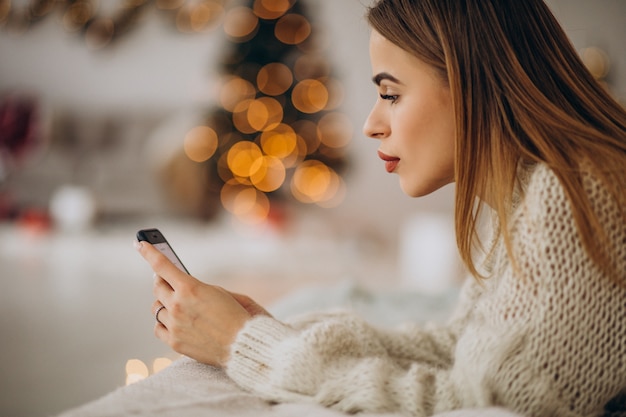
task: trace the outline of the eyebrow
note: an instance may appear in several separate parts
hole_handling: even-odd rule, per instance
[[[399,80],[390,74],[385,72],[383,72],[376,75],[372,78],[372,80],[377,86],[381,86],[380,85],[383,80],[388,80],[397,84],[402,84]]]

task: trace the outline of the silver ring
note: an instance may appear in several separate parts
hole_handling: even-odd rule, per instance
[[[162,325],[164,325],[159,319],[158,317],[161,310],[165,308],[166,307],[162,305],[156,310],[155,314],[155,318],[156,322]]]

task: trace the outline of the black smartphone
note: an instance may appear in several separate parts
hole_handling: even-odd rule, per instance
[[[158,229],[154,228],[155,229],[142,229],[137,232],[136,236],[138,241],[145,241],[150,243],[163,254],[176,266],[181,270],[188,274],[189,273],[172,248],[164,236]]]

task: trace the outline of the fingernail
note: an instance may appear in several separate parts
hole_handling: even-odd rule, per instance
[[[134,246],[136,250],[140,250],[142,247],[142,242],[136,240],[135,242],[134,240]]]

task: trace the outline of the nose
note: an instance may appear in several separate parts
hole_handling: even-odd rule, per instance
[[[368,137],[375,139],[382,139],[388,136],[390,132],[389,125],[385,121],[377,104],[375,104],[367,118],[364,124],[363,129],[363,133]]]

